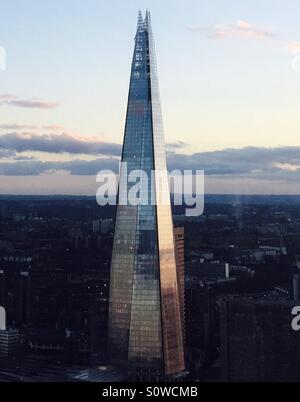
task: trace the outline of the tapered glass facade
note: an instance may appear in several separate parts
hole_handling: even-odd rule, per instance
[[[120,201],[130,188],[130,184],[125,185],[120,181],[111,269],[109,319],[109,353],[112,363],[122,365],[134,370],[152,370],[167,375],[175,374],[184,370],[184,362],[181,319],[178,292],[172,216],[167,176],[157,173],[162,171],[166,172],[166,158],[154,42],[151,27],[150,15],[148,11],[144,20],[139,12],[131,74],[123,149],[121,162],[126,162],[128,173],[134,170],[143,170],[149,179],[143,179],[141,184],[145,197],[141,196],[141,202],[137,205],[123,205]],[[126,175],[121,166],[120,176]],[[149,194],[156,203],[150,201]]]

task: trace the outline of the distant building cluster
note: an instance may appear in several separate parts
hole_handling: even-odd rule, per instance
[[[203,218],[192,222],[182,214],[180,220],[176,211],[174,233],[181,318],[184,330],[184,344],[186,368],[191,380],[208,380],[227,381],[298,380],[299,342],[300,331],[294,331],[291,326],[292,308],[300,303],[300,247],[298,225],[299,207],[255,204],[234,206],[219,199],[219,203],[208,203]],[[124,378],[124,373],[118,371],[85,371],[89,368],[108,367],[107,344],[110,269],[113,235],[114,209],[106,208],[99,210],[93,199],[66,199],[42,200],[36,197],[26,201],[10,199],[1,200],[2,206],[0,237],[0,305],[6,310],[0,309],[0,379],[29,381],[36,378],[61,380],[99,378],[111,375],[115,378]],[[276,225],[277,220],[284,231],[262,233],[257,227]],[[263,258],[245,258],[245,250],[262,250]],[[210,220],[210,214],[219,215],[218,211],[222,211],[221,218]],[[110,229],[101,230],[101,222]],[[275,252],[266,254],[265,251],[274,248]],[[25,217],[16,220],[15,215]]]

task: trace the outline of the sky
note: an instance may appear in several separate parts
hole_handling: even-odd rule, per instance
[[[123,136],[130,69],[138,9],[150,9],[156,44],[165,132],[170,170],[176,168],[205,170],[206,193],[225,193],[300,194],[300,127],[299,104],[300,82],[300,27],[299,22],[300,4],[298,0],[254,0],[250,2],[231,0],[138,0],[55,0],[44,2],[11,0],[1,5],[0,44],[0,193],[21,194],[94,194],[96,189],[95,174],[102,168],[116,168],[120,155]]]

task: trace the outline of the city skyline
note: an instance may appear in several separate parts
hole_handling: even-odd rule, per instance
[[[219,1],[207,2],[172,2],[172,6],[154,1],[131,1],[128,5],[116,0],[108,4],[91,0],[83,6],[66,0],[41,6],[34,3],[32,16],[28,5],[19,5],[14,1],[4,5],[4,23],[1,30],[0,45],[6,49],[7,69],[0,72],[1,91],[0,96],[0,183],[1,193],[22,194],[96,194],[95,174],[103,167],[116,167],[120,156],[127,87],[129,43],[132,36],[132,25],[138,8],[150,8],[155,17],[155,31],[159,38],[157,49],[160,59],[159,68],[162,86],[169,168],[205,169],[207,193],[299,194],[300,141],[298,137],[297,98],[300,82],[298,67],[300,33],[296,17],[299,6],[295,1],[256,2],[256,8],[244,4],[231,7]],[[15,28],[12,32],[9,27],[14,17]],[[22,12],[15,16],[16,6],[21,7]]]

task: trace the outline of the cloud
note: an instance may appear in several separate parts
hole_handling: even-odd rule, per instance
[[[253,30],[253,25],[246,21],[240,20],[239,21],[238,19],[237,24],[240,29],[250,30]]]
[[[83,138],[64,133],[47,133],[43,135],[33,132],[14,131],[0,136],[0,159],[10,159],[9,161],[0,163],[0,175],[38,175],[48,171],[64,170],[73,175],[95,175],[100,169],[110,169],[118,172],[118,164],[121,153],[121,145],[102,141],[95,138]],[[275,148],[249,147],[238,149],[227,149],[216,151],[194,153],[190,155],[183,154],[182,149],[187,145],[183,142],[167,143],[169,170],[204,170],[206,176],[223,176],[246,177],[271,180],[275,179],[290,180],[300,179],[300,147],[279,147]],[[59,160],[62,153],[67,153],[71,155],[86,155],[98,158],[91,160],[76,159],[69,161]],[[53,155],[48,163],[34,158],[36,152],[43,152],[57,156],[58,161],[53,161]]]
[[[49,109],[53,109],[59,106],[59,104],[55,102],[31,100],[14,100],[7,103],[9,105],[25,108],[32,108]]]
[[[224,176],[228,175],[237,176],[244,176],[262,179],[280,179],[289,180],[300,179],[300,147],[280,147],[274,148],[252,147],[247,147],[239,149],[226,149],[218,151],[205,152],[195,153],[189,156],[182,154],[170,154],[168,160],[169,169],[192,170],[204,170],[206,175],[217,175]]]
[[[20,153],[25,152],[39,152],[54,153],[84,154],[92,156],[101,154],[104,155],[115,156],[117,157],[121,155],[122,146],[118,144],[103,142],[95,138],[81,138],[69,133],[46,133],[42,135],[34,131],[37,130],[59,130],[64,127],[58,126],[40,126],[30,125],[4,124],[0,126],[1,130],[9,129],[13,129],[16,131],[0,135],[0,149],[9,150]],[[178,142],[166,144],[167,153],[174,153],[180,149],[182,149],[188,145],[182,141],[178,141]],[[22,131],[27,129],[32,131]]]
[[[288,52],[292,55],[296,55],[300,53],[300,42],[290,42],[287,46],[287,48]]]
[[[39,127],[46,130],[59,131],[67,131],[65,127],[60,125],[47,125]]]
[[[168,154],[170,153],[174,153],[179,149],[181,149],[187,146],[188,146],[188,144],[182,141],[177,141],[179,142],[171,143],[167,143],[166,146],[166,150]]]
[[[244,38],[267,39],[274,39],[277,35],[270,29],[257,26],[243,20],[239,20],[233,25],[218,24],[210,27],[200,25],[198,26],[192,26],[189,28],[192,32],[196,32],[201,33],[207,37],[214,39],[237,38]]]
[[[282,170],[284,170],[292,172],[296,172],[300,170],[300,165],[296,165],[289,163],[282,163],[278,162],[273,165]]]
[[[94,176],[102,169],[106,169],[118,172],[119,163],[118,159],[108,158],[100,158],[92,161],[76,160],[64,162],[58,161],[51,162],[49,161],[45,162],[36,160],[32,161],[6,162],[0,163],[0,175],[9,176],[37,176],[45,173],[61,171],[68,172],[72,175],[87,176]]]
[[[40,127],[35,125],[31,125],[9,124],[1,124],[0,127],[1,130],[35,130],[40,128]]]
[[[16,156],[16,152],[14,150],[0,149],[0,159],[14,158]]]
[[[59,106],[59,103],[37,99],[27,99],[19,98],[18,96],[7,94],[2,94],[4,95],[0,95],[0,106],[12,106],[24,108],[28,108],[49,109],[53,109]]]
[[[121,145],[112,143],[103,142],[96,139],[86,139],[80,138],[64,133],[60,134],[54,133],[50,133],[42,135],[31,132],[12,132],[0,136],[0,149],[11,150],[19,153],[31,151],[36,152],[59,153],[79,154],[98,155],[102,154],[104,155],[119,156],[121,152]]]
[[[17,155],[16,157],[15,155],[12,159],[15,161],[32,161],[37,159],[33,156]]]
[[[226,149],[218,151],[204,152],[195,153],[191,155],[179,154],[170,154],[168,157],[168,166],[170,171],[175,169],[184,170],[204,170],[206,176],[214,177],[233,178],[245,178],[259,180],[298,182],[300,179],[300,147],[282,147],[274,148],[247,147],[239,149]],[[37,160],[6,162],[0,163],[0,175],[14,176],[39,175],[51,171],[63,171],[68,172],[72,175],[80,175],[84,176],[95,175],[102,169],[107,169],[118,172],[119,162],[119,158],[112,157],[101,157],[94,160],[82,160],[78,159],[69,161],[57,161],[45,162]]]
[[[1,124],[0,126],[0,130],[9,130],[20,131],[29,130],[29,131],[33,130],[37,130],[42,131],[40,130],[53,131],[59,131],[64,132],[69,131],[64,126],[58,125],[45,125],[39,126],[41,125],[27,124]]]
[[[216,24],[212,26],[197,25],[188,27],[190,31],[201,34],[207,38],[212,39],[248,39],[250,38],[258,40],[269,40],[269,43],[275,44],[278,49],[293,56],[298,56],[300,53],[300,40],[289,41],[282,36],[277,34],[272,28],[258,26],[244,20],[237,20],[235,24],[231,25],[225,24]],[[293,69],[298,70],[298,60],[294,61]]]

